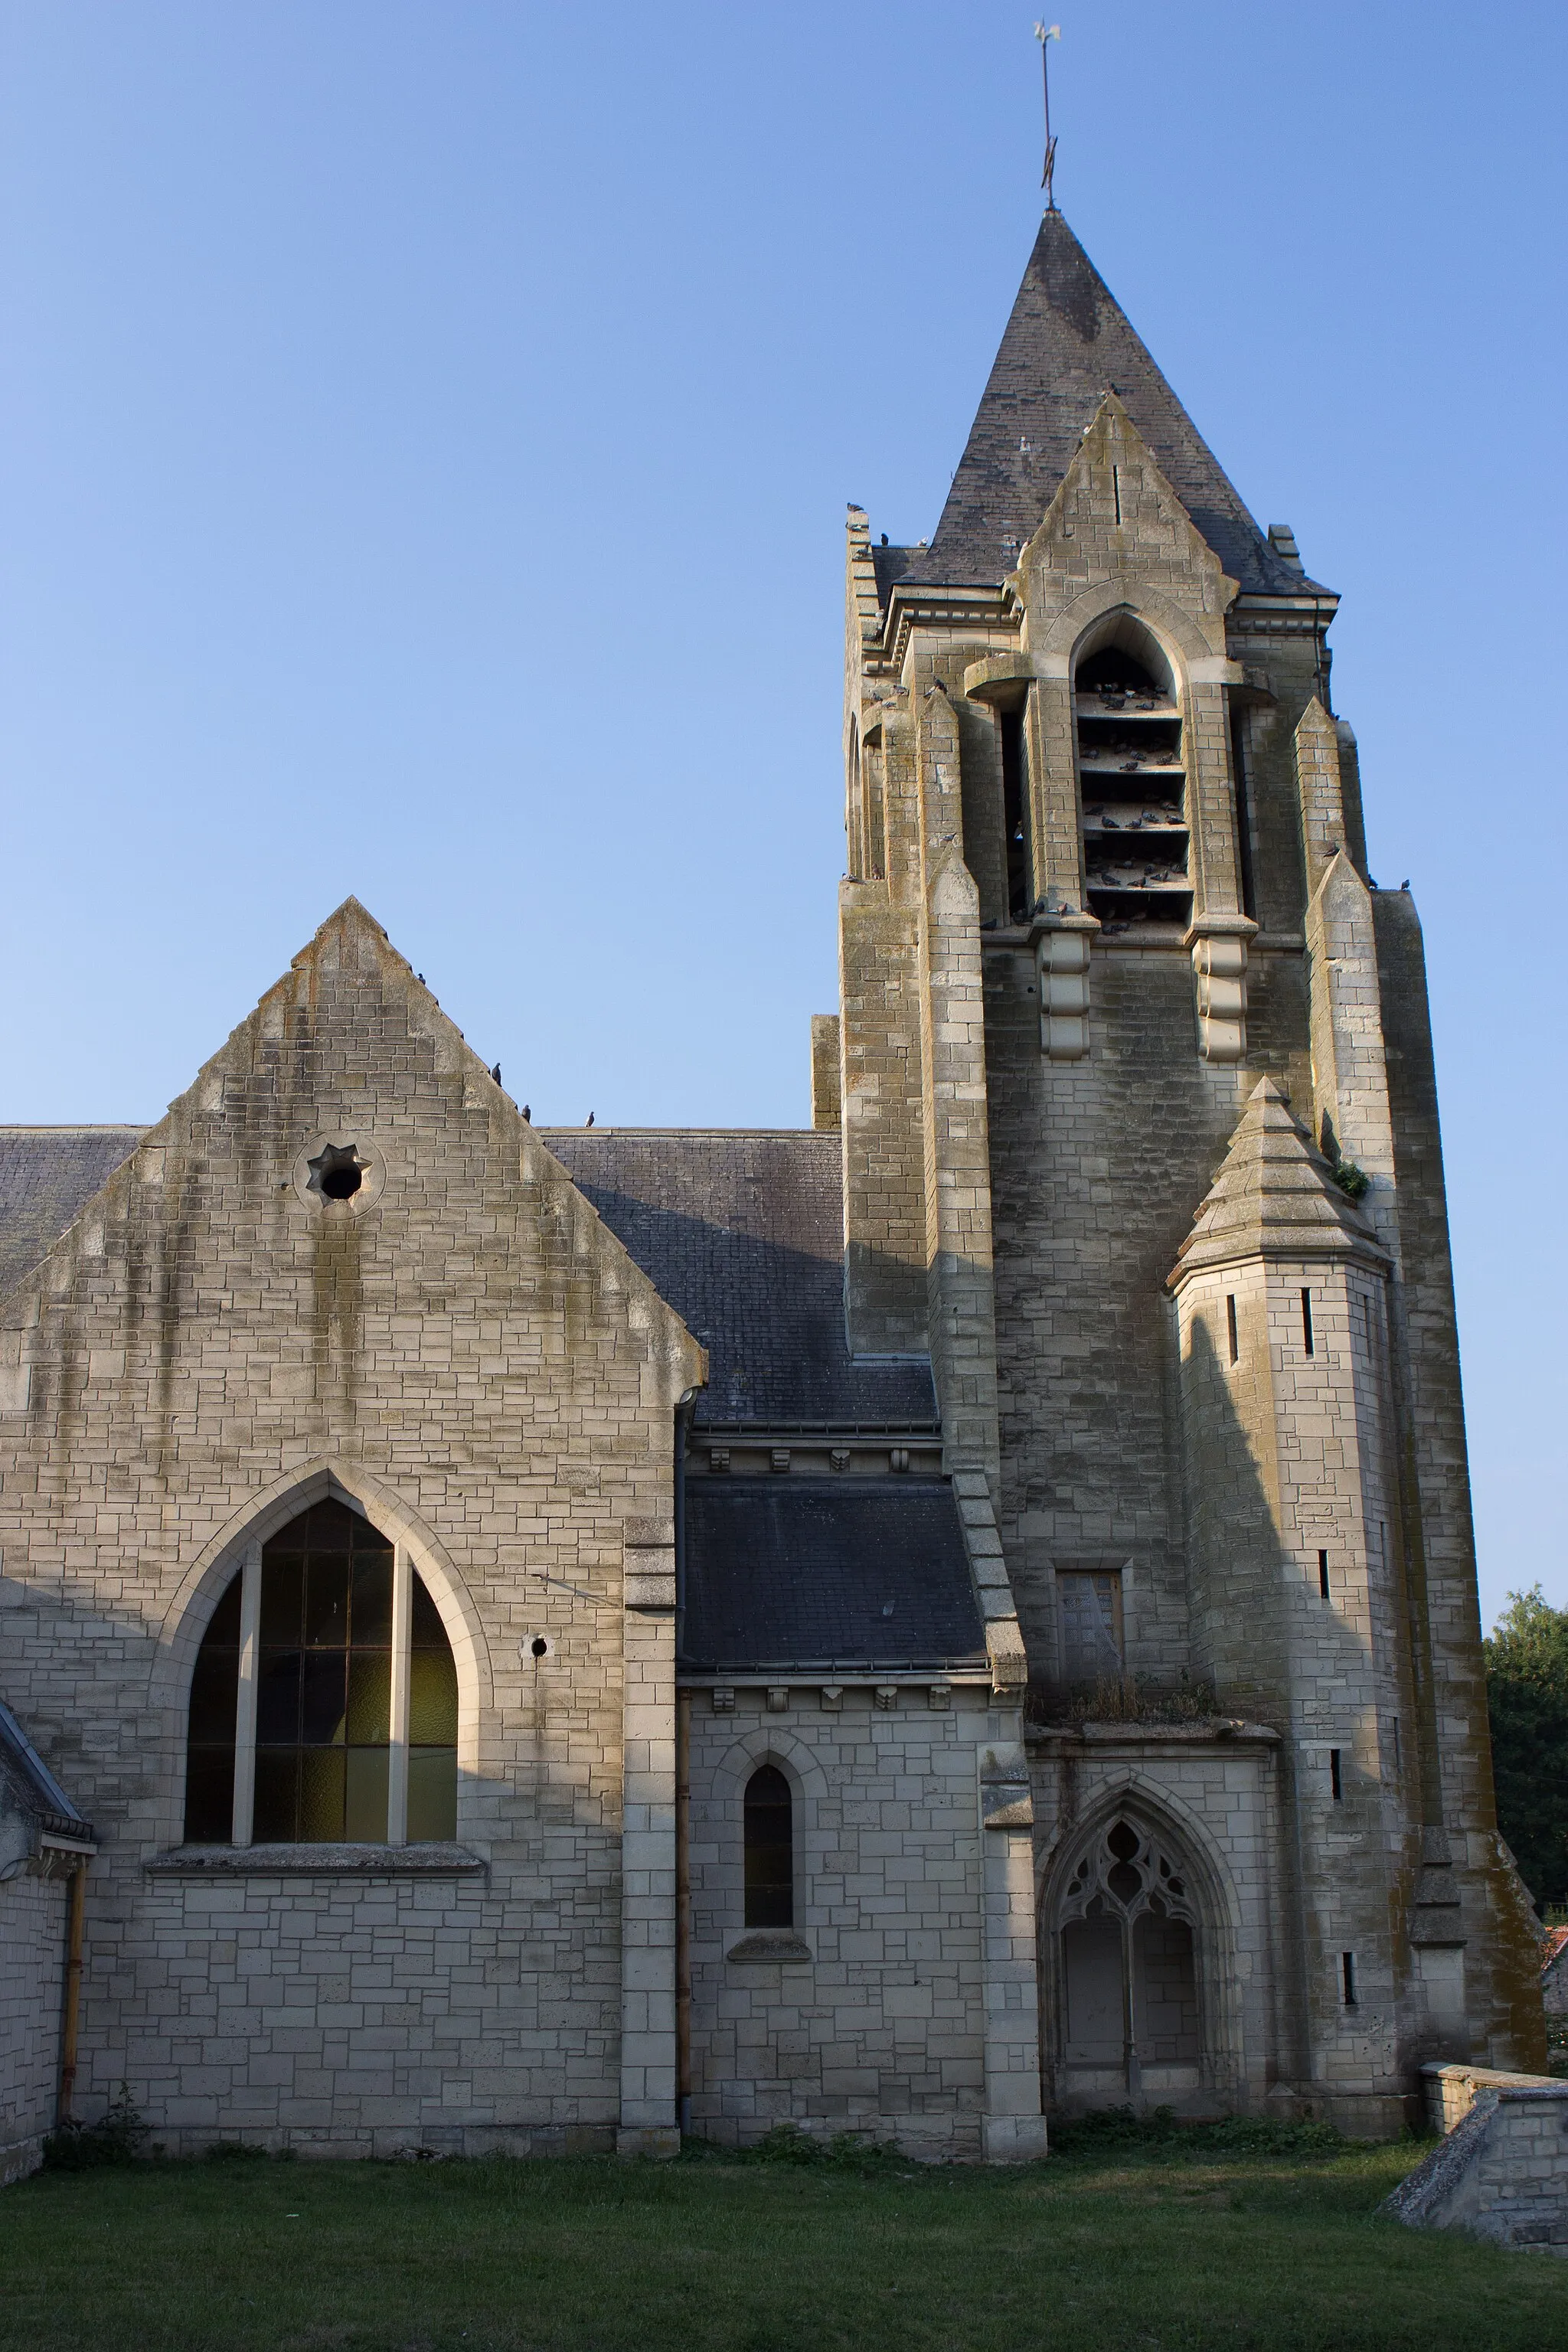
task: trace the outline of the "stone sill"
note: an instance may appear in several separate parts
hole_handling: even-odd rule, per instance
[[[150,1875],[187,1877],[245,1876],[450,1877],[489,1877],[489,1865],[480,1856],[457,1843],[429,1843],[400,1847],[342,1844],[258,1844],[245,1849],[229,1846],[187,1846],[161,1853],[143,1864]]]
[[[1089,1721],[1077,1724],[1025,1724],[1025,1738],[1031,1742],[1074,1742],[1098,1746],[1174,1744],[1191,1745],[1217,1744],[1278,1746],[1282,1736],[1271,1727],[1236,1719],[1215,1719],[1197,1723]]]
[[[750,1930],[726,1947],[725,1957],[731,1965],[796,1965],[811,1963],[815,1957],[811,1946],[798,1934],[792,1930]]]

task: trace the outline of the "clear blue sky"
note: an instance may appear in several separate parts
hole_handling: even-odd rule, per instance
[[[803,1124],[808,1014],[834,1003],[843,509],[855,499],[895,541],[930,535],[1026,257],[1038,211],[1037,60],[1030,5],[573,5],[410,0],[0,0],[0,725],[11,1014],[0,1032],[0,1118],[154,1118],[342,896],[358,893],[540,1120]],[[1373,873],[1412,883],[1428,933],[1487,1612],[1534,1580],[1568,1604],[1559,1485],[1566,1425],[1562,949],[1568,919],[1562,660],[1565,9],[1558,5],[1057,0],[1058,192],[1070,220],[1258,518],[1294,525],[1310,571],[1341,589],[1335,699],[1362,736]]]

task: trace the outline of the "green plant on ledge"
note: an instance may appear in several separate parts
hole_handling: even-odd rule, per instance
[[[1132,1675],[1102,1675],[1091,1685],[1082,1684],[1064,1689],[1035,1689],[1025,1706],[1027,1720],[1042,1723],[1199,1724],[1215,1720],[1219,1713],[1211,1685],[1191,1680],[1184,1675],[1175,1685],[1152,1685]]]
[[[1355,1163],[1342,1158],[1336,1160],[1331,1168],[1332,1181],[1352,1201],[1360,1201],[1370,1189],[1372,1180],[1366,1172]]]

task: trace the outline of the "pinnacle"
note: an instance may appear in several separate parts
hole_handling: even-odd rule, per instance
[[[1352,1256],[1381,1265],[1384,1255],[1364,1215],[1333,1181],[1328,1165],[1296,1122],[1284,1090],[1267,1075],[1255,1087],[1235,1130],[1225,1159],[1181,1248],[1172,1281],[1205,1267],[1256,1257]]]

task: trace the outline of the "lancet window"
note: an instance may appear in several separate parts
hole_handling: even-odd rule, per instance
[[[743,1797],[744,1925],[749,1927],[787,1927],[793,1926],[794,1866],[792,1792],[787,1778],[776,1766],[763,1765],[749,1779]]]
[[[1165,1843],[1125,1814],[1109,1823],[1077,1864],[1058,1907],[1062,2059],[1067,2090],[1130,2093],[1194,2087],[1198,2084],[1202,2044],[1196,1961],[1198,1914],[1187,1869]]]
[[[185,1836],[190,1843],[392,1843],[452,1839],[456,1834],[458,1692],[455,1662],[441,1618],[409,1555],[339,1501],[315,1504],[247,1556],[211,1619],[193,1675],[188,1728]]]

